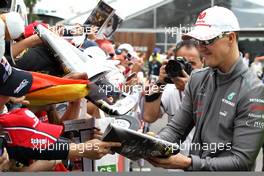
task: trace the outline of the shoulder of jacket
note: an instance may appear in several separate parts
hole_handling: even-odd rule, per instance
[[[207,68],[197,69],[193,70],[190,77],[191,77],[192,80],[200,81],[204,79],[206,76],[207,75],[212,73],[211,69],[209,67],[205,67]]]
[[[260,79],[258,79],[256,75],[249,70],[245,74],[241,75],[243,76],[243,79],[241,87],[241,97],[245,97],[246,98],[250,97],[257,98],[264,98],[264,85]]]
[[[245,74],[241,75],[243,76],[243,86],[249,90],[251,90],[259,87],[263,88],[264,86],[264,85],[260,79],[250,70],[248,70]]]
[[[188,82],[190,89],[193,89],[191,90],[196,91],[197,88],[198,90],[198,87],[202,86],[202,83],[203,85],[206,81],[208,77],[209,78],[211,73],[213,73],[211,69],[209,67],[205,67],[207,68],[197,69],[193,70],[190,76],[189,82]]]
[[[204,67],[206,68],[198,69],[194,69],[191,74],[193,75],[196,74],[203,74],[211,71],[212,70],[208,67]]]

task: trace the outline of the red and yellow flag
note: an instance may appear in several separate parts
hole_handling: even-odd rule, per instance
[[[35,72],[32,72],[33,80],[33,82],[30,91],[26,94],[26,99],[30,101],[30,105],[42,105],[53,104],[68,101],[72,101],[85,97],[89,92],[89,80],[77,80],[62,78],[57,77],[44,74]]]

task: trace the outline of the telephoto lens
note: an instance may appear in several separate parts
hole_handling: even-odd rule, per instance
[[[191,64],[189,62],[188,63],[184,57],[177,57],[173,59],[171,59],[169,60],[167,66],[166,64],[165,70],[168,76],[168,78],[165,78],[165,82],[170,83],[172,83],[171,78],[179,77],[183,77],[183,72],[182,74],[183,69],[188,75],[191,73],[192,69]]]

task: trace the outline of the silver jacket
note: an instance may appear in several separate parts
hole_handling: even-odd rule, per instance
[[[190,151],[190,156],[192,159],[192,166],[187,170],[212,170],[216,171],[241,170],[245,170],[249,171],[254,169],[255,160],[264,141],[264,86],[258,78],[248,70],[240,57],[228,73],[221,73],[218,69],[206,68],[193,73],[187,86],[186,87],[182,104],[177,113],[167,125],[158,135],[163,139],[181,144],[184,140],[194,125],[196,128]]]

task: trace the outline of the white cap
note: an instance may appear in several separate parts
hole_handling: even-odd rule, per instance
[[[125,44],[122,44],[117,48],[121,50],[123,49],[127,51],[128,51],[129,54],[134,57],[137,58],[137,53],[135,52],[133,47],[131,47],[133,46],[127,43],[123,43]]]
[[[25,24],[23,20],[19,14],[15,12],[11,12],[4,14],[6,18],[6,26],[10,35],[11,39],[13,40],[19,38],[24,32],[24,26],[25,28],[24,24]]]
[[[218,36],[224,32],[239,31],[240,29],[239,24],[237,18],[232,11],[226,8],[217,6],[216,6],[209,8],[201,12],[198,17],[193,30],[186,34],[183,34],[182,38],[185,39],[190,38],[194,38],[200,40],[209,40],[214,38]]]

